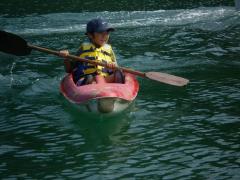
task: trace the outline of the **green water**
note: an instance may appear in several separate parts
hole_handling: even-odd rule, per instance
[[[240,179],[240,70],[240,13],[236,12],[232,1],[156,1],[158,0],[132,1],[59,1],[46,3],[46,1],[29,1],[23,2],[10,0],[6,1],[2,0],[0,4],[0,29],[15,33],[23,37],[30,43],[55,49],[68,49],[74,54],[84,37],[85,25],[88,20],[98,16],[106,19],[118,30],[111,34],[111,42],[120,65],[142,71],[155,71],[173,74],[190,79],[190,83],[187,87],[181,88],[162,84],[152,81],[139,78],[140,90],[135,102],[129,111],[116,117],[99,117],[81,113],[68,104],[59,92],[59,84],[64,75],[63,62],[60,58],[34,51],[30,56],[18,57],[0,53],[0,179],[7,179]]]

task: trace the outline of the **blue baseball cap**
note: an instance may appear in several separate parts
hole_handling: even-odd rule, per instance
[[[96,18],[98,19],[93,19],[91,20],[87,23],[86,32],[85,34],[90,33],[99,32],[112,31],[116,30],[114,28],[110,27],[108,23],[102,19],[100,18]]]

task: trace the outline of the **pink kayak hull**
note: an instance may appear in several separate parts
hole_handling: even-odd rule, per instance
[[[122,111],[126,109],[136,97],[138,93],[139,89],[139,84],[134,75],[125,72],[125,84],[117,83],[109,83],[105,82],[104,78],[100,76],[96,76],[96,83],[82,86],[76,86],[73,80],[72,74],[66,75],[61,82],[60,91],[64,95],[66,99],[74,104],[79,105],[79,109],[81,109],[85,111],[89,111],[99,113],[117,113]],[[80,105],[86,106],[84,107]]]

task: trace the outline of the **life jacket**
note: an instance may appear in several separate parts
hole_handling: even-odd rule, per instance
[[[84,58],[90,60],[96,61],[104,63],[116,63],[116,59],[113,51],[111,45],[107,44],[104,45],[104,46],[97,48],[95,45],[90,42],[86,42],[81,45],[77,54],[79,57]],[[75,74],[77,74],[77,76],[82,77],[85,75],[90,74],[96,74],[104,76],[104,77],[110,75],[113,71],[102,66],[95,65],[88,63],[80,63],[77,65],[77,69]]]

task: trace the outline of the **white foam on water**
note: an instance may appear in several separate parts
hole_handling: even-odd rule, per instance
[[[235,23],[239,23],[240,14],[235,11],[234,7],[202,7],[200,8],[192,9],[170,10],[144,11],[128,11],[110,12],[106,11],[102,12],[94,12],[72,13],[58,13],[42,15],[32,15],[24,17],[18,18],[8,18],[0,17],[0,22],[5,22],[0,26],[3,26],[3,29],[20,34],[26,34],[39,35],[57,33],[62,33],[85,32],[86,22],[92,18],[101,17],[108,20],[114,27],[119,28],[133,28],[153,26],[174,26],[172,27],[181,26],[186,26],[190,25],[194,28],[201,28],[209,30],[223,29]]]

